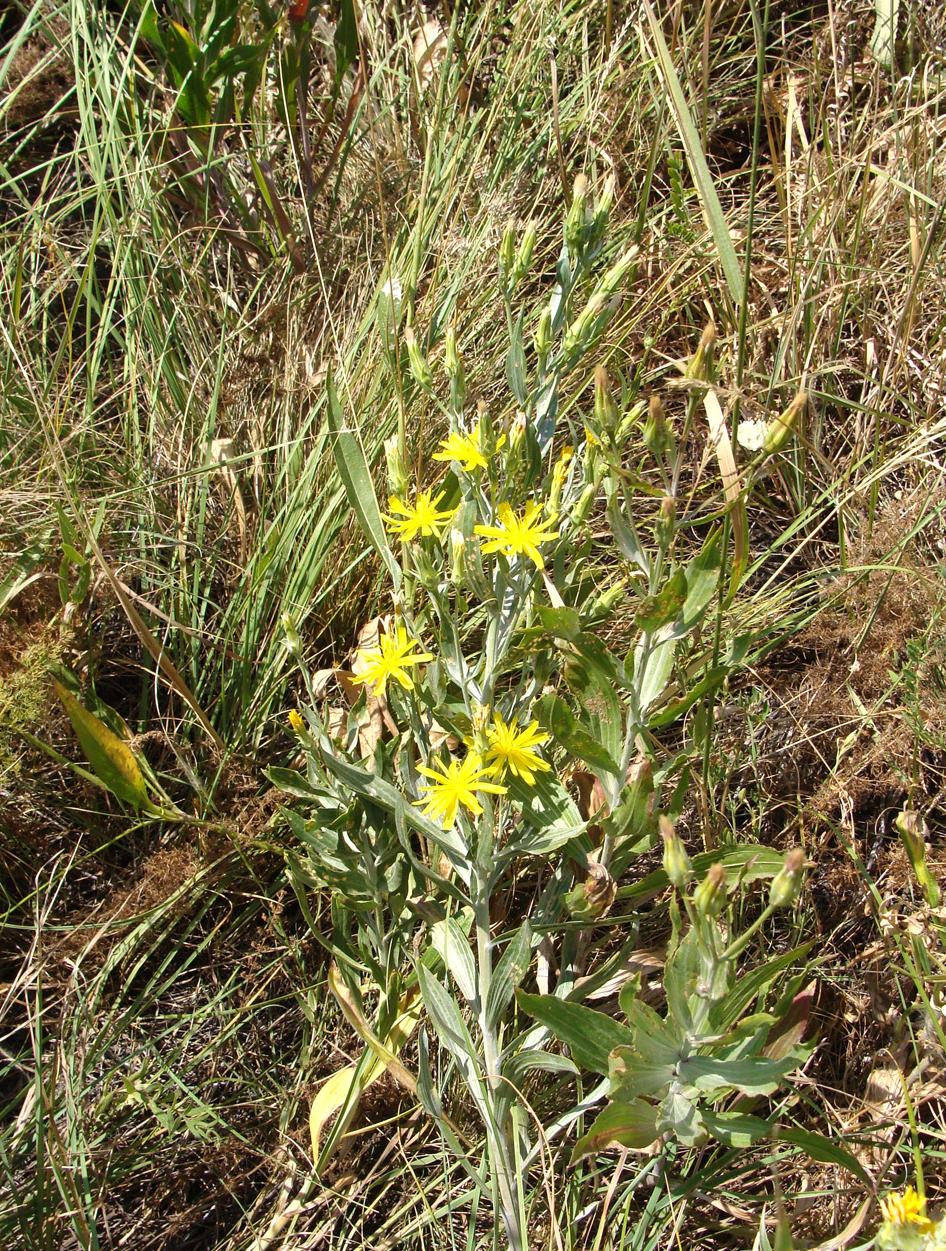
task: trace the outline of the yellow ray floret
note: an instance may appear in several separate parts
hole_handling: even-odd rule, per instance
[[[420,491],[417,495],[413,506],[394,496],[389,499],[389,510],[400,515],[395,517],[385,515],[384,519],[392,532],[398,534],[402,541],[411,541],[419,534],[424,537],[440,538],[442,530],[452,522],[457,512],[457,508],[440,510],[438,506],[446,493],[442,491],[434,498],[432,491]]]
[[[482,423],[478,422],[466,435],[455,431],[441,442],[439,449],[433,456],[433,460],[459,463],[463,471],[470,472],[476,468],[487,468],[488,458],[483,446]],[[500,448],[505,441],[505,435],[500,435],[495,447]]]
[[[930,1232],[933,1228],[933,1223],[927,1218],[925,1201],[911,1185],[901,1194],[889,1194],[879,1202],[885,1221],[891,1224],[918,1226],[921,1232]]]
[[[462,762],[452,759],[446,766],[437,760],[432,768],[420,766],[418,771],[432,781],[422,783],[422,811],[440,822],[445,830],[454,825],[461,805],[475,816],[482,815],[483,809],[477,797],[477,793],[505,794],[506,788],[491,781],[492,770],[486,768],[478,754],[471,751]]]
[[[534,749],[549,741],[549,735],[541,731],[538,722],[534,720],[521,731],[514,722],[507,724],[497,712],[492,726],[487,727],[486,734],[488,745],[485,755],[485,760],[498,776],[504,775],[507,770],[530,786],[535,784],[535,773],[549,771],[551,767]]]
[[[394,633],[381,634],[379,646],[359,650],[356,654],[353,669],[352,680],[357,683],[364,683],[372,686],[373,694],[380,697],[385,694],[388,679],[392,679],[408,690],[413,689],[414,684],[407,667],[434,659],[432,654],[413,651],[419,645],[408,636],[406,630],[402,625],[397,625]]]
[[[474,533],[488,539],[482,549],[485,554],[501,552],[511,559],[519,554],[530,558],[538,569],[544,569],[544,561],[539,549],[539,545],[557,538],[559,532],[546,529],[552,522],[543,518],[543,505],[534,502],[527,504],[522,516],[518,516],[507,502],[500,504],[497,511],[499,525],[494,526],[480,525],[474,527]]]

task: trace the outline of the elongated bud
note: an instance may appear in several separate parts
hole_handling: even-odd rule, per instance
[[[678,890],[683,890],[692,878],[693,873],[690,860],[672,822],[665,816],[660,816],[659,821],[659,831],[664,843],[663,867],[671,884]]]
[[[716,330],[714,322],[709,322],[703,330],[697,351],[691,359],[686,370],[686,376],[693,379],[706,381],[710,380],[712,372],[712,360],[716,339]]]
[[[626,598],[626,579],[622,578],[588,602],[584,614],[591,624],[599,624],[608,619],[614,610]]]
[[[616,188],[616,179],[613,172],[608,174],[595,205],[594,218],[594,229],[597,237],[602,237],[606,230],[610,211],[613,205]]]
[[[726,876],[724,866],[718,862],[709,867],[705,876],[695,889],[693,897],[693,905],[699,915],[703,917],[713,917],[718,916],[726,901]]]
[[[618,413],[617,407],[611,394],[607,372],[603,366],[599,365],[594,370],[594,417],[596,429],[600,431],[606,431],[613,435],[617,425]]]
[[[771,420],[766,430],[762,450],[767,455],[771,455],[781,450],[787,442],[793,431],[798,418],[804,411],[807,405],[807,393],[799,392],[781,415]]]
[[[302,643],[291,614],[286,611],[281,614],[280,621],[283,629],[285,646],[290,655],[298,659],[302,653]]]
[[[619,258],[605,273],[596,288],[596,294],[606,297],[615,293],[621,285],[625,275],[637,257],[639,252],[637,245],[633,245],[622,254]]]
[[[512,281],[512,276],[515,260],[515,229],[510,223],[504,231],[500,246],[499,255],[500,278],[504,289],[510,288]]]
[[[603,319],[607,309],[607,299],[596,293],[591,298],[566,331],[563,342],[563,352],[567,356],[582,352],[591,344],[599,328],[599,319]]]
[[[455,328],[451,325],[447,329],[445,338],[444,359],[444,368],[451,385],[451,405],[457,413],[461,412],[465,404],[467,391],[464,367],[457,345]]]
[[[662,401],[658,395],[654,394],[649,399],[648,412],[643,431],[643,441],[648,451],[657,459],[664,458],[671,445],[672,437]]]
[[[409,491],[410,477],[403,450],[400,437],[395,433],[384,441],[384,450],[389,491],[389,495],[404,498]]]
[[[552,318],[550,309],[546,308],[542,312],[534,334],[534,344],[538,361],[539,371],[543,373],[552,345]]]
[[[566,244],[571,255],[576,258],[584,247],[587,224],[587,206],[588,178],[580,173],[574,180],[572,201],[566,219],[564,232]]]
[[[534,250],[537,239],[537,229],[534,223],[530,222],[526,227],[512,266],[511,283],[514,287],[527,275],[530,269]]]
[[[465,570],[466,538],[460,530],[453,528],[450,533],[450,542],[451,564],[450,580],[453,585],[459,587],[464,583]]]
[[[769,903],[772,908],[781,908],[791,906],[797,898],[802,885],[804,865],[804,852],[799,848],[795,848],[786,853],[782,868],[773,879],[770,889]]]
[[[404,339],[407,350],[410,371],[416,382],[427,391],[432,387],[433,377],[426,359],[418,343],[413,328],[407,327],[404,332]]]
[[[588,483],[583,489],[571,513],[572,520],[577,525],[581,525],[587,518],[594,504],[597,492],[597,488],[594,483]]]
[[[655,529],[657,541],[664,551],[668,550],[674,537],[676,516],[676,502],[672,496],[666,495],[661,501],[659,513]]]
[[[921,815],[913,811],[903,811],[896,818],[894,824],[900,836],[915,875],[928,904],[932,907],[937,907],[940,900],[940,892],[938,884],[930,872],[927,862],[926,851],[926,844],[928,840],[928,829]]]
[[[586,879],[567,893],[565,897],[566,906],[573,919],[587,922],[599,919],[609,912],[615,900],[617,887],[615,880],[604,865],[594,862],[589,865]]]

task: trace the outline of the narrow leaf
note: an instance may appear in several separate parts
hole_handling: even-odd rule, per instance
[[[84,707],[61,683],[53,679],[53,685],[70,719],[83,752],[96,775],[114,796],[138,810],[154,810],[148,795],[143,775],[129,746],[101,721]]]

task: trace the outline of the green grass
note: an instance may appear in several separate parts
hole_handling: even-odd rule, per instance
[[[946,256],[942,253],[946,92],[934,58],[888,71],[867,59],[873,5],[848,4],[828,17],[799,5],[680,6],[658,26],[619,5],[490,3],[455,12],[449,50],[424,88],[411,52],[420,14],[364,12],[360,37],[366,84],[349,130],[313,104],[314,167],[328,174],[312,195],[297,134],[288,142],[276,55],[242,121],[217,138],[213,177],[201,174],[163,69],[128,12],[73,0],[7,15],[0,73],[0,523],[3,545],[0,702],[23,685],[39,637],[142,736],[142,752],[193,823],[139,824],[19,735],[19,771],[4,775],[4,919],[0,1231],[9,1247],[489,1247],[489,1206],[414,1105],[385,1080],[360,1132],[319,1183],[311,1176],[306,1112],[318,1082],[361,1050],[324,987],[328,898],[311,898],[313,929],[294,898],[263,769],[293,755],[283,720],[300,693],[281,618],[293,618],[311,670],[344,664],[361,625],[384,606],[375,564],[351,520],[326,427],[326,368],[373,467],[400,420],[421,471],[443,421],[406,374],[384,367],[377,294],[393,274],[436,372],[453,321],[474,396],[509,414],[494,255],[506,223],[535,219],[540,237],[522,305],[528,331],[555,264],[572,177],[617,175],[610,254],[637,243],[642,255],[597,355],[635,400],[659,390],[679,426],[689,405],[678,368],[713,318],[728,424],[780,411],[802,386],[812,399],[796,444],[766,482],[748,518],[750,596],[720,615],[718,636],[750,635],[750,674],[686,724],[679,746],[701,759],[685,826],[692,842],[802,842],[817,869],[794,920],[762,940],[762,951],[817,936],[819,1050],[784,1111],[801,1125],[872,1146],[862,1159],[882,1190],[912,1175],[916,1142],[931,1199],[942,1195],[937,1099],[914,1083],[915,1136],[904,1105],[864,1112],[863,1090],[889,1050],[903,1069],[941,1062],[942,942],[892,832],[891,816],[908,801],[927,814],[938,871],[945,714],[941,653]],[[572,1134],[562,1131],[525,1179],[537,1246],[651,1248],[684,1238],[712,1247],[751,1240],[778,1181],[799,1240],[830,1238],[854,1216],[867,1191],[832,1167],[701,1149],[659,1167],[630,1152],[565,1170]],[[3,719],[72,761],[81,758],[63,717],[29,691]],[[693,408],[690,455],[700,474],[693,515],[723,504],[701,405]],[[591,403],[591,377],[576,370],[561,399],[578,426]],[[567,1110],[572,1094],[548,1083],[529,1093],[546,1124]],[[455,1073],[435,1054],[435,1076],[462,1116]],[[660,916],[646,915],[641,946],[662,941]]]

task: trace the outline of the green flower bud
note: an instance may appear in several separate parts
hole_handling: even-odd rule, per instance
[[[769,905],[774,908],[790,907],[796,900],[802,885],[804,862],[804,852],[799,848],[795,848],[786,853],[782,868],[772,880],[769,897]]]
[[[450,542],[451,564],[450,581],[454,586],[459,587],[463,584],[465,572],[466,538],[461,531],[455,528],[450,531]]]
[[[295,625],[293,617],[287,610],[281,614],[280,620],[283,630],[286,649],[291,656],[296,659],[300,658],[302,654],[302,642]]]
[[[709,322],[703,330],[698,348],[688,365],[686,371],[686,377],[696,380],[710,381],[712,372],[712,361],[716,338],[716,330],[714,322]]]
[[[534,344],[539,366],[539,371],[543,373],[552,345],[552,319],[550,309],[546,308],[541,315],[534,334]]]
[[[617,885],[613,877],[604,865],[594,862],[588,865],[588,874],[584,882],[577,885],[565,895],[566,906],[571,917],[576,920],[588,922],[596,920],[607,914],[613,905],[616,897]]]
[[[784,412],[770,422],[766,430],[762,448],[765,455],[771,455],[781,450],[787,442],[792,433],[798,418],[804,411],[807,405],[807,393],[799,392]]]
[[[567,356],[582,352],[591,344],[599,328],[599,319],[603,318],[607,308],[607,298],[596,293],[591,298],[566,331],[563,342],[563,352]]]
[[[594,419],[596,431],[601,432],[606,431],[613,436],[616,429],[618,418],[618,410],[610,391],[608,375],[603,366],[599,365],[594,370]]]
[[[584,614],[592,624],[599,624],[608,619],[614,610],[626,597],[626,579],[621,578],[610,587],[593,598],[587,605]]]
[[[679,890],[684,889],[694,875],[690,860],[672,823],[665,815],[659,818],[659,831],[664,843],[663,867],[672,885]]]
[[[588,178],[580,173],[574,180],[572,202],[566,218],[564,233],[566,245],[571,256],[576,259],[584,248],[588,223],[587,218],[587,206]]]
[[[511,284],[515,258],[515,234],[514,227],[509,223],[504,231],[500,246],[499,257],[500,279],[504,288],[508,288]]]
[[[726,876],[724,866],[718,863],[711,865],[702,881],[697,886],[693,895],[693,905],[699,915],[705,918],[718,916],[726,901]]]
[[[395,434],[384,441],[384,448],[389,494],[403,499],[408,494],[410,485],[410,476],[400,436]]]
[[[404,332],[404,339],[407,349],[410,372],[419,386],[426,390],[430,390],[433,382],[432,373],[417,341],[415,333],[411,327],[407,327]]]
[[[650,397],[648,408],[648,412],[643,431],[643,442],[648,451],[658,460],[664,458],[672,446],[673,438],[661,399],[655,394]]]
[[[607,297],[615,293],[621,285],[628,270],[638,256],[639,248],[634,245],[623,253],[615,263],[605,272],[596,289],[596,294]]]
[[[594,483],[588,483],[583,489],[571,513],[572,521],[577,525],[581,525],[588,517],[594,504],[597,492],[597,488]]]
[[[515,286],[527,275],[531,266],[533,254],[537,238],[537,230],[534,223],[530,222],[526,228],[512,267],[511,278],[511,285]]]
[[[668,495],[662,498],[658,517],[655,528],[656,538],[662,550],[667,551],[670,547],[675,533],[676,507],[675,499]]]

